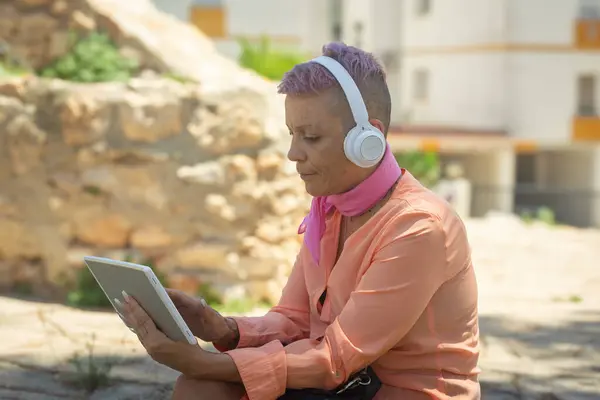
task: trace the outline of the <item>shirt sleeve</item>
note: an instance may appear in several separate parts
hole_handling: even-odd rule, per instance
[[[303,267],[301,257],[298,257],[293,267],[278,304],[271,309],[266,315],[258,317],[234,317],[237,324],[240,336],[237,348],[258,347],[273,341],[278,341],[285,344],[308,337],[310,329],[310,319],[309,298],[306,286]],[[221,352],[229,350],[214,346]]]
[[[238,368],[250,400],[275,399],[283,394],[286,388],[310,388],[333,389],[347,380],[351,374],[370,364],[385,353],[404,337],[425,310],[429,301],[445,279],[446,259],[446,248],[445,235],[439,220],[424,213],[415,212],[398,218],[384,235],[374,255],[373,260],[339,316],[327,329],[323,341],[301,339],[285,347],[274,340],[259,348],[249,349],[238,349],[228,352]]]

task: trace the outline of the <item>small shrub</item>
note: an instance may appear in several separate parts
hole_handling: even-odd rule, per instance
[[[428,187],[431,187],[437,183],[440,177],[440,162],[438,154],[433,152],[429,152],[411,151],[413,152],[397,153],[396,158],[400,167],[407,169],[410,173],[424,185]]]
[[[239,59],[239,64],[243,67],[253,70],[264,77],[273,80],[281,80],[286,72],[292,69],[295,65],[305,61],[309,58],[301,54],[290,51],[274,50],[268,37],[262,37],[258,44],[251,44],[247,39],[240,39],[239,42],[242,50]]]
[[[67,361],[75,368],[75,373],[70,379],[72,384],[83,389],[88,393],[92,393],[101,388],[108,385],[110,378],[110,372],[117,362],[117,361],[104,357],[98,357],[94,354],[95,338],[94,334],[91,341],[85,344],[86,349],[85,354],[76,353]]]
[[[67,304],[74,307],[83,308],[113,308],[110,302],[92,274],[86,266],[77,271],[75,285],[74,289],[67,294]],[[168,287],[167,277],[162,272],[155,269],[150,261],[141,262],[142,265],[146,265],[153,269],[156,276],[163,286]],[[126,257],[124,261],[130,262],[132,258]]]
[[[83,389],[89,394],[108,384],[110,379],[110,372],[114,366],[120,363],[120,357],[114,357],[96,356],[95,351],[96,335],[92,333],[91,337],[83,337],[79,334],[75,335],[71,334],[60,325],[47,316],[45,311],[40,310],[36,313],[45,330],[50,328],[56,333],[63,338],[69,340],[74,346],[78,347],[85,342],[85,349],[83,353],[77,351],[68,359],[68,363],[74,367],[74,372],[66,372],[63,377],[67,382],[75,386]],[[53,335],[48,335],[50,348],[54,348],[52,341]]]
[[[229,301],[223,304],[219,304],[212,307],[220,313],[225,315],[232,314],[243,314],[251,311],[257,308],[270,308],[272,305],[265,301],[261,301],[257,302],[249,299],[243,298],[245,299],[237,299]]]
[[[137,62],[120,54],[117,47],[105,33],[92,33],[87,36],[74,41],[70,51],[40,71],[40,75],[44,77],[57,78],[69,81],[90,83],[92,82],[125,81],[135,74],[138,68]]]
[[[87,267],[83,267],[77,271],[76,275],[75,288],[67,294],[67,304],[74,307],[89,308],[107,308],[112,307],[110,302]]]
[[[269,308],[272,306],[266,301],[254,301],[248,298],[243,298],[224,301],[221,295],[207,283],[200,284],[197,295],[202,298],[214,309],[223,314],[242,314],[251,311],[256,308]]]
[[[30,73],[29,72],[29,71],[21,67],[12,65],[10,63],[0,62],[0,78],[24,76]]]
[[[550,208],[545,206],[543,206],[537,209],[536,218],[539,221],[549,225],[556,225],[556,220],[554,211]]]
[[[212,288],[210,284],[206,283],[202,283],[198,288],[197,295],[205,300],[211,307],[215,308],[223,304],[222,298],[218,292]]]
[[[32,71],[25,61],[15,54],[8,43],[0,39],[0,79],[10,77],[16,77],[28,75],[32,73]]]
[[[525,209],[520,212],[519,215],[522,221],[527,224],[530,224],[534,222],[540,222],[552,226],[557,225],[554,211],[550,207],[542,206],[534,209]]]

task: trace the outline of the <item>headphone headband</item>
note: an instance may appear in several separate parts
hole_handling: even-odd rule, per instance
[[[360,127],[366,127],[370,125],[367,110],[362,96],[354,80],[343,66],[339,62],[328,56],[320,56],[310,60],[325,67],[337,80],[345,94],[355,121]]]

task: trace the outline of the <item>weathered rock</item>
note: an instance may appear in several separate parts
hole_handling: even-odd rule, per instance
[[[183,268],[198,269],[204,268],[213,269],[217,269],[222,266],[227,265],[228,261],[228,256],[231,251],[231,245],[224,243],[210,243],[202,242],[179,250],[175,255],[176,261],[176,265]]]
[[[10,218],[0,218],[0,260],[28,259],[32,259],[40,257],[42,253],[39,243],[23,221]]]
[[[97,99],[83,93],[76,92],[66,96],[59,106],[62,129],[62,135],[66,144],[70,146],[79,146],[92,144],[101,139],[106,135],[110,120],[110,111],[107,105]]]
[[[26,90],[26,81],[21,78],[9,78],[4,80],[0,80],[0,96],[14,97],[22,100],[23,95]],[[0,7],[0,13],[1,11],[1,5]]]
[[[12,118],[16,116],[27,112],[25,105],[19,100],[15,98],[9,97],[0,96],[0,126],[8,123]]]
[[[256,101],[261,102],[260,98],[252,98],[242,93],[239,98],[231,96],[227,101],[223,101],[216,107],[219,114],[223,113],[230,117],[224,120],[219,118],[207,108],[198,109],[188,127],[189,132],[198,139],[198,144],[202,150],[217,155],[231,153],[241,150],[256,150],[263,146],[264,136],[263,131],[264,127],[260,121],[260,116],[255,112],[264,113],[264,110],[256,109]]]
[[[33,168],[39,165],[46,140],[46,134],[38,128],[32,120],[25,115],[21,114],[13,119],[6,127],[7,141],[7,145],[12,166],[13,172],[18,175],[24,174]]]
[[[112,248],[127,247],[132,228],[132,225],[128,219],[120,214],[108,212],[97,207],[91,207],[87,209],[76,210],[74,214],[74,236],[82,243],[99,247]]]
[[[309,207],[309,199],[285,153],[290,141],[284,123],[283,98],[276,94],[276,85],[237,65],[234,61],[219,55],[211,42],[194,27],[160,13],[149,0],[118,1],[114,0],[26,0],[0,3],[0,36],[9,43],[12,51],[37,70],[70,51],[70,31],[80,34],[96,30],[107,33],[119,48],[119,53],[137,59],[141,71],[129,81],[86,84],[31,77],[0,80],[0,207],[0,263],[10,263],[10,270],[34,261],[40,275],[57,284],[60,275],[81,267],[83,255],[93,254],[152,263],[170,278],[174,285],[193,292],[206,285],[213,286],[222,297],[276,298],[301,244],[296,228]],[[32,279],[32,274],[23,274],[18,279]]]
[[[136,230],[131,235],[130,242],[133,247],[144,250],[154,250],[154,251],[169,247],[174,244],[175,240],[169,233],[164,231],[161,227],[149,225],[150,226],[143,226]]]
[[[134,93],[128,93],[123,104],[119,107],[120,118],[122,125],[122,130],[126,138],[133,141],[153,143],[159,140],[180,134],[182,132],[181,111],[180,99],[174,97],[168,97],[163,93],[155,93],[152,97],[145,95]]]

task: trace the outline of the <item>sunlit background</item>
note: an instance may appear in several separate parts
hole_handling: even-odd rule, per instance
[[[0,290],[0,399],[167,399],[176,373],[154,363],[124,326],[81,261],[86,254],[139,262],[153,267],[165,285],[204,297],[223,313],[260,313],[277,301],[302,240],[296,231],[310,201],[286,156],[289,140],[276,83],[296,64],[318,55],[325,42],[340,41],[372,51],[385,67],[393,102],[392,122],[388,139],[401,165],[451,203],[467,224],[480,288],[482,396],[486,399],[600,399],[600,193],[600,0],[101,0],[0,0]]]

